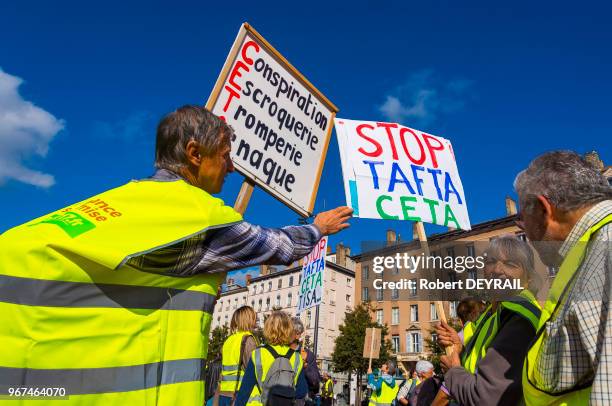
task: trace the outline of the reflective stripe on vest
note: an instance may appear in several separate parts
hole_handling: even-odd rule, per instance
[[[601,221],[593,226],[582,235],[566,256],[563,261],[549,291],[540,319],[536,337],[526,357],[523,369],[522,383],[525,402],[527,406],[562,405],[569,406],[589,404],[592,383],[585,387],[578,387],[559,393],[552,393],[539,386],[540,378],[535,367],[548,321],[555,315],[558,305],[562,303],[583,260],[587,245],[593,235],[602,227],[612,222],[612,214],[607,216]]]
[[[484,358],[491,343],[497,334],[500,324],[501,313],[506,310],[517,314],[523,317],[531,323],[535,330],[537,327],[537,320],[539,319],[541,311],[539,304],[531,292],[527,290],[523,290],[520,294],[506,301],[499,302],[497,310],[493,312],[490,304],[485,311],[475,323],[475,328],[461,355],[461,362],[465,369],[475,375],[480,360]]]
[[[377,394],[375,390],[373,391],[369,401],[369,406],[387,406],[391,405],[396,398],[397,394],[399,391],[399,387],[396,382],[392,388],[383,380],[381,387],[380,394]]]
[[[140,181],[127,184],[9,230],[0,236],[0,348],[11,348],[0,353],[0,382],[22,387],[64,387],[72,404],[100,405],[115,404],[176,404],[177,399],[190,404],[203,404],[204,388],[201,375],[202,360],[206,358],[211,317],[222,275],[207,274],[179,277],[163,272],[187,268],[181,247],[163,250],[162,262],[155,264],[151,256],[142,257],[181,242],[189,248],[204,238],[206,231],[241,221],[241,216],[221,201],[181,180],[170,182]],[[160,272],[142,272],[136,265],[139,261]]]
[[[252,336],[252,332],[239,331],[229,336],[224,343],[222,349],[222,371],[220,385],[220,392],[234,392],[239,390],[242,378],[244,374],[244,368],[239,368],[242,359],[241,348],[242,341],[245,336]],[[240,374],[237,372],[240,370]]]
[[[259,390],[265,380],[268,371],[274,362],[274,358],[272,354],[262,346],[254,349],[251,359],[254,365],[257,384],[254,386],[246,406],[261,406],[262,404],[261,394]],[[292,365],[295,372],[294,385],[297,385],[297,381],[303,367],[303,361],[298,350],[292,354],[292,355],[288,362]],[[279,346],[273,345],[272,348],[280,355],[286,355],[291,348],[287,346]]]

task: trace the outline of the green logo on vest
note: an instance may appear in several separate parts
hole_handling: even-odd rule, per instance
[[[58,226],[63,230],[72,238],[84,233],[96,227],[93,223],[75,212],[70,211],[52,215],[48,218],[40,222],[32,225],[35,225],[43,223],[54,224]]]

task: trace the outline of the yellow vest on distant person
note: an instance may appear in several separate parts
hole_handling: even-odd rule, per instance
[[[245,336],[254,336],[250,331],[239,331],[229,336],[224,343],[222,349],[222,371],[220,385],[220,392],[237,392],[240,388],[241,381],[244,374],[244,368],[239,368],[242,361],[241,346],[243,340]]]
[[[0,349],[0,383],[10,387],[61,388],[58,394],[68,396],[69,402],[58,400],[56,404],[99,405],[169,405],[184,404],[203,405],[204,387],[201,374],[203,361],[206,357],[211,316],[223,274],[198,274],[187,277],[164,275],[164,266],[174,266],[182,259],[180,249],[168,263],[152,263],[144,255],[189,239],[201,237],[209,230],[241,221],[241,215],[218,199],[182,180],[168,181],[142,180],[129,183],[11,229],[0,236]],[[138,271],[133,264],[140,262],[150,269],[159,269],[160,273]]]
[[[567,293],[566,288],[570,284],[583,260],[587,244],[594,233],[607,224],[612,223],[612,215],[608,215],[600,222],[591,227],[578,241],[566,256],[552,284],[540,319],[536,338],[529,351],[524,364],[522,384],[525,402],[527,406],[540,406],[551,405],[568,406],[585,405],[589,404],[591,385],[584,387],[577,387],[572,390],[557,394],[551,393],[543,389],[539,385],[541,378],[534,367],[537,361],[537,357],[542,345],[547,323],[555,313],[559,304],[563,302],[563,297]]]
[[[396,397],[399,390],[399,386],[395,383],[394,387],[390,387],[383,379],[380,394],[377,394],[375,390],[372,393],[369,402],[369,406],[391,406]]]

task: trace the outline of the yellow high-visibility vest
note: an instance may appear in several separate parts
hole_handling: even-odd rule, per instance
[[[181,180],[167,181],[142,180],[129,183],[11,229],[0,236],[0,349],[0,383],[10,387],[61,388],[73,405],[147,405],[204,404],[204,386],[201,374],[203,361],[206,357],[211,316],[223,274],[198,274],[186,278],[163,273],[181,261],[181,250],[165,250],[160,263],[150,263],[158,257],[146,255],[181,242],[188,244],[200,242],[207,231],[242,221],[241,215],[204,191]],[[143,265],[149,272],[140,271],[135,264]],[[56,404],[67,404],[63,399]]]
[[[247,402],[247,406],[262,406],[261,392],[258,387],[262,385],[266,378],[267,374],[275,359],[274,357],[263,345],[254,350],[251,357],[255,370],[255,376],[258,384],[254,386],[249,398]],[[295,372],[294,385],[297,386],[298,379],[303,367],[303,361],[299,352],[294,352],[289,359],[289,363]],[[281,356],[286,355],[290,350],[290,346],[279,345],[281,346],[273,345],[271,347]]]
[[[499,302],[497,309],[493,312],[490,304],[485,311],[473,325],[473,329],[461,355],[461,362],[464,368],[472,374],[476,373],[477,367],[480,360],[484,358],[489,347],[499,329],[501,312],[510,311],[519,314],[530,322],[536,331],[538,322],[541,312],[541,307],[531,292],[527,290],[523,290],[517,297],[509,300]]]
[[[331,378],[324,383],[324,390],[323,397],[328,398],[333,397],[333,382]]]
[[[381,386],[380,394],[377,394],[375,389],[372,392],[369,402],[369,406],[391,406],[397,395],[399,391],[399,387],[396,383],[393,387],[389,386],[384,379]]]
[[[550,289],[539,323],[536,338],[528,352],[524,365],[522,382],[524,397],[527,406],[534,406],[555,405],[566,406],[585,405],[589,404],[592,383],[585,387],[577,387],[561,393],[552,393],[543,388],[542,379],[535,367],[545,334],[548,321],[554,316],[558,307],[563,301],[564,296],[567,292],[566,287],[570,285],[585,256],[587,245],[594,233],[607,224],[612,223],[612,215],[608,215],[601,221],[590,228],[571,249],[563,261]]]
[[[220,385],[220,392],[237,392],[240,388],[241,381],[244,374],[244,368],[239,368],[242,361],[241,346],[243,340],[245,336],[254,336],[250,331],[238,331],[227,338],[222,347],[222,371]]]

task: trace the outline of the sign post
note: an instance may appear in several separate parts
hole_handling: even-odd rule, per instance
[[[364,343],[363,357],[369,359],[368,369],[371,369],[372,363],[372,359],[378,359],[380,355],[381,335],[381,329],[377,328],[366,328],[366,333]]]
[[[234,166],[246,178],[235,205],[237,211],[244,212],[255,184],[259,186],[302,216],[308,218],[312,213],[331,134],[333,120],[338,109],[249,24],[244,23],[241,27],[206,105],[208,109],[226,121],[234,130],[231,155]]]

